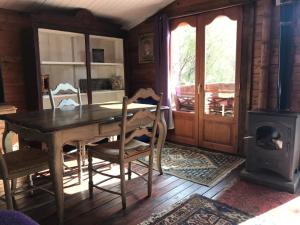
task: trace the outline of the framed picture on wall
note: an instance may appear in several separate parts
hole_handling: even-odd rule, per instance
[[[153,63],[154,61],[154,43],[153,45],[154,34],[152,33],[148,33],[139,36],[138,44],[139,52],[139,63]]]

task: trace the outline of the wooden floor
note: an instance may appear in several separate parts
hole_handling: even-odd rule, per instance
[[[127,182],[127,209],[122,211],[121,201],[120,197],[103,191],[95,190],[93,199],[89,199],[87,179],[87,175],[85,175],[85,180],[82,185],[76,185],[77,179],[68,177],[65,178],[65,225],[87,225],[102,224],[113,225],[122,224],[135,225],[147,219],[152,213],[164,210],[173,204],[195,193],[203,195],[210,198],[214,198],[227,187],[237,180],[239,169],[237,169],[219,183],[211,188],[169,175],[160,175],[155,171],[153,177],[153,193],[151,198],[146,198],[147,192],[145,181],[140,178],[134,178]],[[56,224],[55,206],[54,202],[25,213],[30,216],[42,225],[52,225]],[[38,193],[33,197],[24,197],[18,200],[18,205],[21,207],[49,200],[49,195]],[[113,190],[119,190],[119,184],[117,182],[107,185]],[[144,169],[139,166],[135,166],[135,169],[142,173]],[[117,166],[112,169],[118,171]],[[0,207],[5,208],[3,204]]]

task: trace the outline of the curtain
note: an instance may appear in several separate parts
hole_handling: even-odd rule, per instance
[[[158,93],[163,92],[163,105],[169,106],[170,110],[165,115],[167,125],[169,129],[174,129],[174,124],[172,115],[171,102],[171,94],[169,90],[168,84],[169,74],[169,43],[170,37],[169,20],[166,14],[160,15],[159,14],[155,17],[154,46],[155,60],[156,82],[156,92]]]

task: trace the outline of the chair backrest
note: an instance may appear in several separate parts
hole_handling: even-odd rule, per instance
[[[67,106],[72,106],[74,107],[82,104],[82,102],[79,88],[74,88],[71,84],[67,83],[60,83],[54,90],[50,89],[49,92],[49,96],[51,104],[52,109],[59,108],[63,108]],[[57,105],[55,101],[55,96],[60,95],[60,99],[63,94],[66,94],[66,97],[59,101]],[[77,102],[70,98],[67,94],[76,94],[77,98]]]
[[[158,95],[150,88],[146,89],[140,89],[133,97],[129,99],[125,96],[123,99],[122,116],[121,130],[121,134],[120,141],[121,139],[120,154],[120,158],[124,158],[125,147],[129,142],[135,138],[145,135],[149,137],[151,141],[150,142],[150,146],[153,151],[154,147],[155,139],[156,136],[157,126],[159,118],[162,99],[162,94]],[[137,103],[139,99],[146,99],[151,98],[157,102],[155,105],[155,110],[154,112],[153,107],[149,108],[148,107],[142,108],[134,112],[132,116],[128,116],[128,106],[133,103]],[[153,124],[152,125],[152,129],[148,129],[149,125]]]

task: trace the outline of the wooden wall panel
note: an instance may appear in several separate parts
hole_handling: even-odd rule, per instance
[[[30,22],[29,17],[23,14],[5,10],[0,9],[0,62],[2,71],[4,92],[4,98],[6,103],[15,106],[20,110],[26,109],[26,91],[24,81],[23,69],[22,46],[22,31],[30,26]]]
[[[138,57],[138,39],[139,35],[147,33],[154,33],[154,22],[153,18],[151,18],[129,31],[127,39],[127,54],[126,52],[127,58],[127,81],[128,79],[127,86],[127,90],[129,95],[131,95],[140,88],[146,87],[150,87],[154,88],[156,83],[155,76],[155,63],[148,63],[140,64]]]

